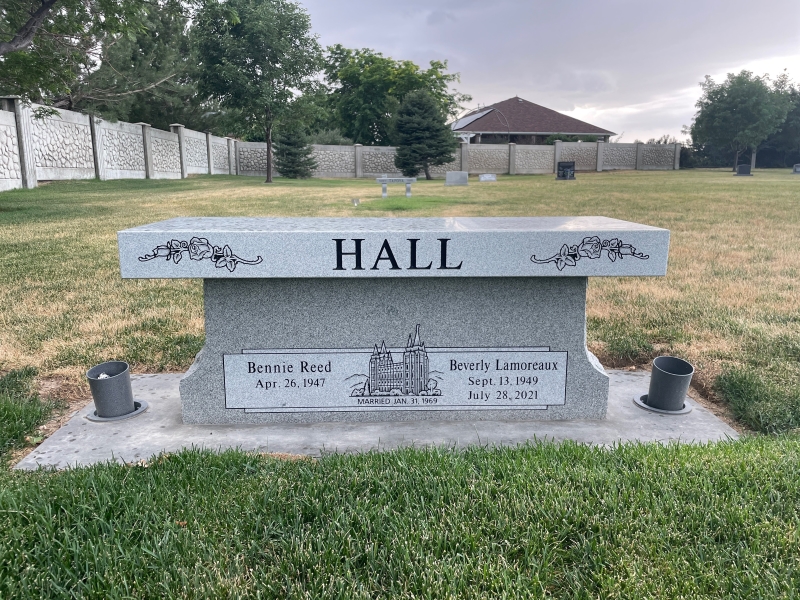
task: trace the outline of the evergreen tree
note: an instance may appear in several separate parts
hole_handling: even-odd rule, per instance
[[[436,101],[426,91],[418,90],[407,94],[398,112],[395,126],[398,145],[394,162],[396,167],[407,177],[413,177],[423,170],[427,179],[431,180],[430,167],[442,165],[451,162],[458,143],[446,121],[445,117]]]
[[[308,139],[299,126],[290,125],[278,134],[276,141],[275,161],[277,170],[282,176],[293,179],[304,178],[310,178],[316,166],[316,161],[312,155],[312,148],[308,143]]]

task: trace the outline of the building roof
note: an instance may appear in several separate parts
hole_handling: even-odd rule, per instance
[[[500,133],[549,135],[559,133],[574,135],[616,135],[615,133],[568,116],[518,97],[514,97],[473,111],[452,124],[452,129],[459,132],[482,133]]]

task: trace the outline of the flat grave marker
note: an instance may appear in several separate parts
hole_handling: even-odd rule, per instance
[[[480,174],[479,177],[479,181],[482,182],[496,182],[497,178],[495,174]]]
[[[585,325],[586,288],[589,276],[663,276],[666,272],[669,237],[668,230],[601,217],[551,217],[543,218],[293,218],[179,218],[118,232],[122,278],[204,278],[206,343],[180,384],[184,423],[243,423],[394,420],[503,420],[604,418],[608,396],[608,378],[600,363],[586,348]]]

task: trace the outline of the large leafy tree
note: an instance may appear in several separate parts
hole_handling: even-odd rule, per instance
[[[208,105],[200,101],[193,78],[198,63],[188,33],[189,16],[182,0],[158,0],[155,4],[148,5],[139,31],[108,36],[101,42],[99,67],[82,78],[69,94],[70,106],[109,119],[134,122],[143,121],[161,129],[167,129],[170,123],[179,122],[193,129],[203,130],[211,123],[205,115],[213,112]]]
[[[724,82],[716,83],[709,75],[701,85],[703,92],[696,105],[698,109],[691,127],[692,141],[697,147],[709,143],[715,146],[728,148],[735,154],[733,166],[735,171],[741,153],[748,148],[755,152],[760,144],[779,129],[784,122],[792,105],[789,89],[788,75],[782,75],[772,82],[768,76],[754,76],[752,72],[744,70],[737,74],[729,74]]]
[[[454,118],[463,103],[472,99],[449,88],[451,84],[459,81],[459,74],[447,74],[447,61],[431,61],[428,69],[422,69],[410,60],[398,61],[369,49],[351,50],[338,45],[327,48],[326,80],[332,90],[330,101],[335,118],[335,123],[344,135],[358,143],[369,145],[392,145],[395,140],[393,122],[402,101],[409,92],[420,90],[427,91],[444,115]]]
[[[267,182],[272,182],[272,138],[275,125],[288,110],[297,96],[314,88],[314,77],[322,66],[322,53],[316,37],[310,30],[310,17],[300,5],[288,0],[230,0],[224,3],[214,0],[206,0],[196,16],[196,31],[200,64],[198,84],[202,95],[239,114],[251,128],[262,129],[268,148]]]
[[[768,149],[775,159],[771,164],[786,167],[800,160],[800,88],[793,86],[788,94],[792,102],[792,107],[780,129],[769,137],[763,144],[764,148]]]
[[[440,107],[427,91],[417,90],[407,94],[399,108],[396,121],[397,151],[395,157],[395,164],[406,177],[414,177],[423,169],[427,180],[431,180],[430,167],[445,164],[453,160],[453,153],[458,143],[443,114]]]
[[[96,63],[96,50],[107,37],[116,33],[138,31],[142,26],[142,17],[147,3],[140,0],[4,0],[0,5],[0,93],[22,95],[26,100],[49,101],[68,96],[80,74],[89,72]]]

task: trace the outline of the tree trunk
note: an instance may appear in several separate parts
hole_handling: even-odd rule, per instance
[[[751,158],[751,171],[755,170],[756,165],[757,149],[753,147]]]
[[[432,178],[430,172],[430,168],[428,164],[426,163],[424,166],[424,171],[426,179],[427,180],[431,180]]]
[[[737,173],[738,159],[740,155],[740,151],[738,150],[736,150],[734,163],[733,167],[733,171]]]
[[[273,159],[272,152],[272,123],[269,123],[265,128],[265,134],[267,146],[267,178],[265,183],[273,183],[272,172]]]

